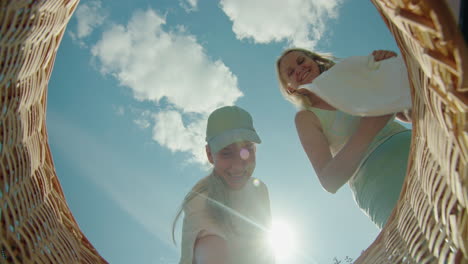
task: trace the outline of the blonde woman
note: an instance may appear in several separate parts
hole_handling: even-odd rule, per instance
[[[320,183],[324,189],[331,193],[336,193],[345,183],[349,184],[358,205],[380,229],[384,226],[394,207],[399,197],[406,172],[409,149],[411,138],[411,131],[394,121],[394,115],[371,117],[360,117],[349,115],[335,108],[308,90],[298,87],[304,84],[310,83],[323,72],[331,68],[335,64],[330,56],[323,55],[303,49],[291,49],[285,51],[277,61],[276,68],[280,86],[280,90],[284,97],[300,109],[295,116],[295,124],[300,141]],[[396,53],[389,51],[379,50],[373,52],[374,60],[379,61],[394,57]]]
[[[268,191],[264,183],[252,177],[255,168],[256,152],[256,144],[261,142],[253,126],[252,118],[248,112],[238,106],[226,106],[216,110],[209,116],[206,134],[206,152],[208,160],[213,166],[213,171],[207,176],[199,181],[186,196],[179,212],[174,222],[173,229],[179,216],[184,212],[180,264],[197,264],[274,263],[274,258],[267,242],[267,236],[271,221],[270,205]]]

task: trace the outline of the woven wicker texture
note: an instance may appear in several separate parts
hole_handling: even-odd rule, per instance
[[[372,0],[394,35],[408,66],[414,103],[413,116],[413,140],[408,174],[399,202],[386,226],[376,240],[355,263],[468,263],[468,131],[467,115],[468,103],[468,51],[443,0]],[[0,263],[106,263],[81,232],[67,205],[57,177],[49,148],[45,120],[47,88],[57,49],[68,21],[79,0],[21,0],[7,1],[1,0],[0,5],[0,218]]]
[[[47,1],[17,0],[0,0],[0,166],[0,263],[107,263],[96,251],[81,232],[66,203],[61,187],[57,178],[49,147],[45,120],[47,91],[47,87],[58,47],[69,19],[78,4],[78,0],[51,0]]]
[[[468,130],[467,116],[468,104],[468,54],[467,47],[445,1],[439,0],[372,0],[393,34],[406,61],[412,83],[413,109],[413,136],[407,176],[399,201],[389,221],[374,243],[357,259],[356,263],[468,263]]]

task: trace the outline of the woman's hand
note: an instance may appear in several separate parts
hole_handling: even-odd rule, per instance
[[[295,89],[295,91],[294,93],[298,94],[296,95],[301,95],[307,97],[312,102],[316,100],[316,95],[312,92],[309,90],[305,88],[304,88]]]
[[[298,96],[303,96],[307,98],[312,106],[318,108],[328,110],[336,110],[336,109],[321,98],[316,95],[316,94],[305,88],[298,88],[300,89],[295,89],[293,93]]]
[[[376,50],[372,52],[373,57],[374,55],[374,60],[376,61],[380,61],[394,57],[398,56],[396,55],[398,54],[392,51],[384,50]]]

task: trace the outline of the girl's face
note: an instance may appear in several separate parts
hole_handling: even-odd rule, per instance
[[[254,143],[246,141],[242,142],[234,143],[222,149],[216,153],[211,153],[209,146],[206,147],[207,155],[209,160],[214,166],[214,172],[223,179],[226,184],[230,189],[237,190],[243,188],[251,176],[255,168],[255,154],[256,148]]]
[[[311,83],[320,73],[319,67],[317,63],[312,59],[300,51],[292,51],[283,56],[284,57],[280,60],[279,67],[279,71],[282,79],[285,80],[288,85],[288,92],[293,94],[299,86],[304,84]]]

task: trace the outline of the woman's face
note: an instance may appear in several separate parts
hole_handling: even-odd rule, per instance
[[[288,85],[288,89],[290,93],[294,92],[299,86],[304,84],[311,83],[320,73],[320,71],[317,63],[309,57],[300,51],[291,51],[282,57],[279,64],[279,72],[283,80],[285,80]]]
[[[255,154],[256,148],[254,143],[246,141],[242,142],[234,143],[222,149],[216,153],[211,153],[209,146],[206,148],[209,161],[213,164],[215,173],[222,178],[229,188],[236,190],[243,188],[251,176],[255,168]]]

